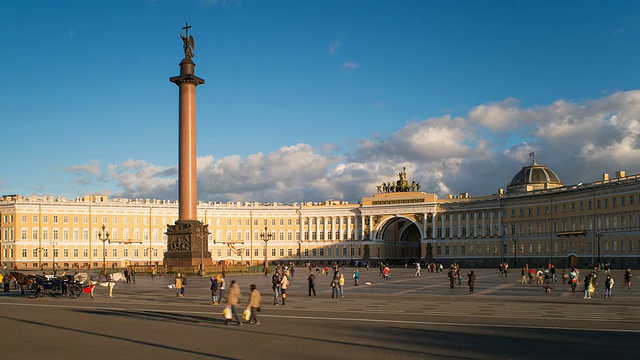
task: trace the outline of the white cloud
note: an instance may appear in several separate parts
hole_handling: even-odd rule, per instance
[[[519,108],[520,103],[515,99],[511,98],[501,102],[479,105],[471,110],[468,116],[470,121],[476,122],[480,125],[492,130],[507,129],[515,126],[523,116],[522,112]]]
[[[342,66],[342,70],[348,70],[346,71],[358,69],[359,67],[360,66],[356,63],[352,62],[345,62]]]
[[[340,46],[340,41],[338,40],[334,40],[329,46],[329,47],[328,51],[330,55],[334,55],[337,51]]]
[[[316,149],[307,144],[284,146],[271,153],[256,153],[245,157],[231,156],[217,159],[210,155],[198,158],[198,199],[215,201],[270,201],[295,202],[333,199],[353,201],[375,193],[377,184],[397,180],[397,174],[406,166],[409,181],[419,181],[422,190],[442,196],[467,192],[474,196],[488,195],[507,185],[520,168],[531,161],[527,154],[535,151],[537,162],[549,166],[567,184],[600,180],[601,173],[625,170],[630,174],[639,172],[637,160],[640,156],[640,91],[627,91],[614,94],[582,103],[560,100],[545,106],[522,108],[518,100],[510,99],[473,108],[466,117],[447,116],[410,121],[385,138],[364,138],[355,149],[341,155],[337,144],[328,144],[321,149]],[[114,195],[133,198],[177,199],[177,168],[148,164],[142,160],[128,160],[121,164],[108,166],[110,181],[116,182],[120,190]],[[104,178],[97,162],[65,168],[66,173],[80,174],[88,180]]]
[[[93,159],[89,164],[75,165],[68,167],[61,168],[63,171],[78,175],[87,174],[100,177],[102,174],[99,161]]]

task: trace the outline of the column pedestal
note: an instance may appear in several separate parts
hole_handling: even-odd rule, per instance
[[[169,267],[185,268],[192,267],[196,267],[202,265],[203,267],[212,266],[212,258],[211,253],[208,249],[208,225],[196,220],[177,220],[174,225],[168,225],[167,233],[167,251],[164,256],[164,264]]]

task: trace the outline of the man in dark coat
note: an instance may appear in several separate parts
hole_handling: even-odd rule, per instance
[[[309,295],[310,297],[312,292],[313,292],[313,296],[316,296],[315,285],[315,280],[316,278],[314,274],[312,273],[309,274],[308,281]]]
[[[474,286],[476,277],[473,271],[469,271],[471,272],[467,275],[468,277],[468,279],[469,291],[472,292],[474,291]]]

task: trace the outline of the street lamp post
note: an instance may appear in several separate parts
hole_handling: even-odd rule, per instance
[[[596,233],[597,243],[597,262],[596,266],[600,266],[601,259],[600,258],[600,252],[601,248],[600,246],[600,242],[602,235],[601,233]]]
[[[512,238],[514,245],[514,267],[517,268],[517,237]]]
[[[200,243],[201,251],[201,256],[199,270],[198,272],[200,276],[204,276],[205,275],[204,264],[204,236],[202,236],[201,239],[201,245]]]
[[[267,227],[266,224],[263,232],[261,232],[260,237],[263,242],[264,240],[265,246],[265,252],[264,267],[264,271],[265,275],[267,275],[269,271],[268,260],[268,243],[272,238],[273,234],[269,232]]]
[[[102,227],[102,231],[99,235],[98,241],[99,240],[103,242],[103,261],[102,274],[106,274],[106,242],[108,241],[110,242],[109,236],[109,232],[107,230],[105,233],[105,226],[103,223]]]
[[[53,240],[55,241],[52,241],[53,249],[52,248],[53,254],[53,263],[52,270],[55,276],[57,271],[56,268],[56,257],[57,253],[56,249],[57,241]]]

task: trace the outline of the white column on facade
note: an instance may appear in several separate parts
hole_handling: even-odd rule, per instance
[[[502,226],[502,211],[499,211],[498,214],[498,236],[502,236],[503,235]]]
[[[441,226],[441,234],[440,238],[444,239],[446,235],[446,228],[447,226],[445,220],[445,214],[443,213],[444,214],[440,214]]]
[[[457,222],[458,228],[458,232],[457,237],[461,237],[462,235],[462,212],[458,212],[457,215],[458,217]]]
[[[482,222],[481,220],[482,229],[481,233],[482,237],[485,237],[485,231],[484,233],[486,226],[486,214],[483,210],[482,212]]]
[[[466,214],[465,228],[466,226],[466,237],[468,237],[470,236],[469,221],[469,217],[470,217],[472,213],[468,212]]]
[[[437,214],[434,212],[431,213],[432,225],[432,231],[431,238],[435,240],[436,238],[437,232],[436,228],[437,222]]]
[[[492,238],[494,235],[494,211],[490,211],[490,234],[489,234]]]
[[[422,226],[423,231],[422,232],[422,238],[425,239],[428,237],[427,230],[427,218],[428,214],[427,213],[423,213]]]
[[[347,239],[351,239],[351,235],[350,237],[351,231],[351,216],[347,216],[346,219],[346,227]]]
[[[373,241],[373,216],[371,215],[369,215],[369,236]]]
[[[479,212],[475,211],[474,212],[474,233],[474,237],[478,238],[478,216]]]
[[[341,241],[345,240],[344,239],[343,232],[344,234],[343,223],[343,216],[339,216],[338,219],[338,239]]]
[[[361,215],[360,218],[360,228],[359,230],[360,238],[364,239],[365,220],[364,216]]]
[[[339,236],[340,235],[336,236],[335,230],[337,226],[337,223],[338,219],[332,216],[331,219],[331,225],[330,230],[332,234],[331,236],[334,241],[338,241],[340,239]]]
[[[310,216],[308,219],[308,231],[309,241],[311,241],[313,240],[312,231],[312,227],[313,217]]]

